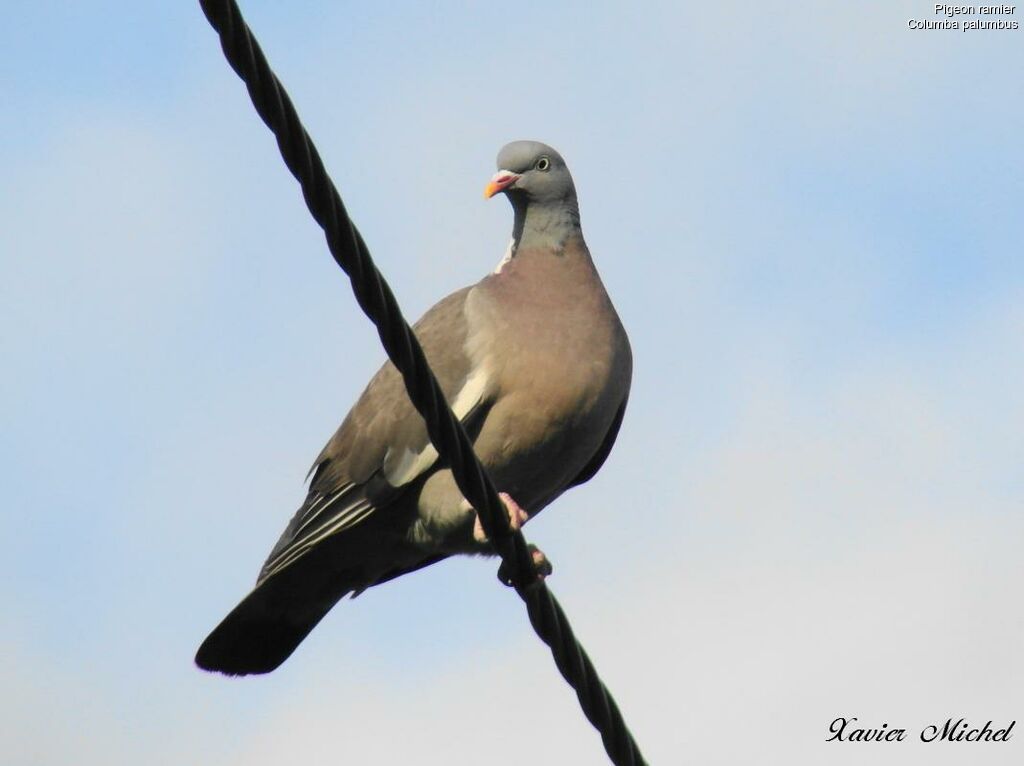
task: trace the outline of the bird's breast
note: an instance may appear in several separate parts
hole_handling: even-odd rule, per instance
[[[558,273],[557,269],[538,269],[528,274],[511,266],[484,281],[468,296],[466,309],[475,332],[467,338],[467,352],[487,375],[492,405],[476,440],[476,451],[502,490],[510,492],[523,506],[533,513],[570,484],[599,448],[629,384],[617,371],[621,367],[624,333],[593,268]]]

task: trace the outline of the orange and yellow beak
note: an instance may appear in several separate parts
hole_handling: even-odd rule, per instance
[[[506,170],[499,170],[491,179],[485,188],[484,193],[485,198],[489,198],[513,185],[521,176]]]

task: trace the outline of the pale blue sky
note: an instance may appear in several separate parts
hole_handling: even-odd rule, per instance
[[[836,715],[915,729],[950,716],[1007,722],[1022,715],[1021,545],[1024,541],[1024,277],[1021,202],[1024,197],[1024,32],[908,31],[907,18],[931,18],[927,2],[569,4],[368,4],[251,2],[242,8],[294,100],[363,234],[411,320],[446,293],[486,274],[503,254],[512,219],[505,201],[480,199],[499,146],[517,137],[545,140],[565,154],[576,179],[587,240],[634,344],[636,379],[620,443],[598,479],[564,497],[527,529],[557,566],[551,583],[653,763],[865,763],[863,749],[822,741]],[[196,645],[250,587],[260,563],[302,497],[304,472],[383,357],[377,341],[196,3],[42,5],[14,0],[0,29],[0,164],[0,481],[7,546],[0,672],[0,741],[11,763],[403,763],[602,763],[601,746],[531,630],[518,600],[494,581],[494,561],[451,561],[340,605],[276,674],[237,681],[202,674],[190,664]],[[872,748],[871,763],[965,763],[961,748],[909,742]],[[972,764],[1020,763],[1024,732],[1006,744],[970,750]]]

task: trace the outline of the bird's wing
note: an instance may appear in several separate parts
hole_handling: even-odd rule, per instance
[[[289,524],[263,566],[258,583],[279,572],[326,539],[353,527],[385,508],[418,479],[433,468],[439,456],[429,440],[423,420],[412,406],[398,371],[389,361],[380,369],[314,463],[308,496]],[[456,416],[468,427],[485,408],[489,393],[488,382],[482,370],[475,370],[465,350],[468,329],[464,307],[469,287],[452,294],[433,307],[413,328]]]

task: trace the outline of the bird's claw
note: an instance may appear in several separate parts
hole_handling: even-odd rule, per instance
[[[519,531],[529,518],[529,514],[506,492],[500,492],[499,495],[508,513],[510,528],[514,531]],[[527,544],[536,573],[536,582],[541,582],[553,572],[553,566],[544,553],[532,544]],[[473,536],[475,541],[481,545],[490,542],[483,528],[478,513],[474,521]],[[498,571],[498,577],[501,582],[510,586],[515,584],[508,567],[503,562]]]
[[[543,582],[545,578],[553,573],[553,566],[546,556],[536,545],[528,544],[528,547],[536,573],[536,584]],[[497,575],[499,580],[504,584],[508,586],[516,585],[507,566],[504,561],[499,568]]]
[[[514,531],[518,531],[529,518],[528,513],[518,505],[514,499],[506,492],[500,492],[499,495],[505,506],[508,513],[510,528]],[[490,542],[480,520],[479,514],[477,514],[474,522],[473,535],[475,542],[483,544]]]

